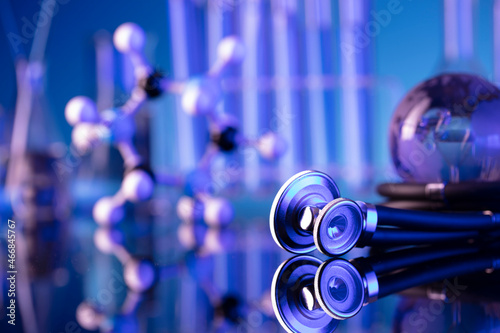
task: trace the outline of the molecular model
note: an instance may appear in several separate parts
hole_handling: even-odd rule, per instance
[[[124,237],[120,230],[113,228],[107,228],[99,227],[94,234],[94,243],[98,250],[105,254],[111,254],[115,255],[123,266],[123,278],[124,282],[127,287],[127,296],[118,314],[106,314],[95,304],[89,301],[82,302],[77,309],[76,317],[80,325],[87,330],[95,330],[99,329],[103,332],[135,332],[139,331],[137,320],[134,315],[140,304],[143,298],[144,292],[148,291],[161,276],[159,273],[161,269],[157,268],[150,260],[137,258],[130,254],[124,246]]]
[[[181,267],[178,265],[173,265],[162,267],[155,266],[151,260],[135,257],[127,251],[124,245],[125,238],[120,230],[112,227],[98,227],[94,234],[94,243],[97,249],[103,253],[113,255],[119,260],[123,268],[123,280],[127,288],[127,294],[124,302],[117,313],[107,313],[96,304],[94,304],[90,301],[84,301],[78,307],[76,313],[76,317],[79,324],[84,328],[91,331],[99,329],[102,332],[140,332],[139,325],[136,314],[140,304],[144,297],[144,293],[151,289],[157,281],[163,280],[174,276],[180,272]]]
[[[206,116],[209,126],[210,142],[196,170],[186,176],[185,185],[185,195],[178,201],[177,212],[180,219],[187,224],[202,220],[210,227],[224,227],[233,220],[233,210],[229,201],[223,198],[213,197],[213,190],[207,185],[212,184],[209,169],[218,153],[231,153],[243,147],[255,147],[262,157],[271,160],[276,160],[286,152],[287,145],[283,138],[275,132],[268,132],[256,140],[245,138],[238,130],[238,120],[229,114],[218,111],[216,107],[221,98],[220,76],[222,71],[228,65],[242,62],[245,50],[236,37],[227,37],[220,42],[218,49],[218,58],[216,62],[205,75],[200,78],[193,78],[187,82],[182,97],[182,106],[187,113],[196,116]]]
[[[135,23],[125,23],[118,27],[113,36],[113,41],[117,50],[131,58],[137,85],[124,105],[99,112],[94,102],[86,96],[73,97],[66,105],[65,116],[69,124],[73,126],[72,141],[77,150],[84,154],[104,142],[115,145],[124,160],[125,174],[119,190],[112,196],[100,198],[93,207],[93,217],[100,227],[94,234],[94,244],[102,253],[115,255],[123,266],[124,281],[128,289],[127,297],[118,314],[107,315],[88,301],[83,302],[77,310],[77,318],[82,327],[91,330],[99,329],[104,332],[119,331],[137,331],[138,324],[132,315],[138,307],[144,292],[148,291],[156,282],[179,272],[179,265],[157,268],[152,261],[135,257],[124,247],[124,236],[115,226],[124,219],[126,202],[138,202],[148,200],[153,194],[155,184],[168,185],[179,184],[172,181],[172,177],[156,174],[146,166],[133,143],[135,129],[134,116],[147,100],[160,96],[164,93],[181,94],[181,103],[185,112],[193,116],[205,116],[209,123],[210,140],[205,153],[196,169],[184,177],[185,195],[178,201],[177,212],[183,222],[179,229],[179,241],[193,253],[206,256],[231,247],[233,237],[230,231],[224,228],[233,220],[233,209],[230,201],[215,196],[205,185],[211,183],[209,170],[213,160],[218,153],[230,153],[243,146],[254,146],[264,158],[277,159],[286,151],[286,144],[278,134],[270,132],[255,140],[244,138],[238,131],[238,122],[232,116],[216,110],[222,95],[221,74],[228,66],[240,63],[244,55],[244,49],[238,38],[232,36],[224,38],[219,44],[217,60],[206,74],[181,83],[167,80],[148,63],[144,54],[145,32]],[[215,303],[223,303],[220,296]]]
[[[250,140],[242,136],[238,131],[238,123],[236,119],[226,114],[222,114],[215,112],[208,114],[209,128],[210,136],[211,140],[207,147],[206,151],[199,164],[197,169],[186,176],[185,185],[185,195],[178,201],[177,210],[179,218],[185,222],[194,221],[201,219],[209,226],[225,226],[231,222],[233,215],[232,209],[229,202],[222,198],[217,198],[212,196],[213,190],[209,185],[213,183],[209,172],[210,166],[218,153],[230,153],[236,151],[239,147],[252,146],[256,148],[262,157],[272,160],[276,159],[283,155],[286,150],[286,144],[281,136],[273,132],[268,132],[255,141]]]
[[[210,142],[197,168],[186,176],[185,183],[185,195],[180,198],[177,205],[177,215],[183,222],[179,227],[178,232],[179,240],[186,248],[191,249],[199,248],[199,244],[203,244],[202,253],[207,247],[212,251],[216,251],[218,244],[223,243],[227,245],[231,242],[231,236],[223,230],[233,220],[234,214],[232,205],[227,199],[213,196],[214,189],[210,186],[213,182],[210,173],[210,167],[217,154],[235,152],[239,147],[251,146],[256,148],[262,157],[272,160],[277,159],[286,152],[286,143],[277,133],[271,132],[266,133],[257,140],[253,141],[242,136],[238,131],[238,120],[229,115],[215,111],[216,102],[213,96],[218,93],[217,81],[213,80],[210,75],[217,71],[213,68],[204,79],[196,79],[188,83],[183,97],[182,104],[190,114],[206,116],[209,124]],[[214,67],[218,67],[217,62]]]
[[[81,96],[72,98],[66,105],[65,114],[68,123],[74,126],[72,133],[72,142],[77,149],[84,154],[99,144],[106,142],[115,145],[124,160],[125,174],[120,188],[114,196],[101,198],[95,205],[93,211],[93,216],[96,222],[101,225],[113,225],[121,221],[124,216],[124,205],[126,201],[135,202],[148,200],[151,196],[154,188],[154,175],[143,163],[142,157],[138,153],[133,144],[133,139],[135,131],[134,115],[147,100],[160,96],[163,92],[169,90],[168,84],[147,62],[143,53],[145,41],[145,35],[142,29],[133,23],[127,23],[120,26],[114,34],[114,43],[116,48],[130,57],[133,66],[136,79],[136,86],[133,90],[131,96],[123,106],[98,112],[95,103],[87,97]]]
[[[238,38],[233,36],[223,38],[218,47],[218,59],[205,75],[191,79],[184,83],[173,82],[164,78],[148,64],[144,54],[145,32],[135,23],[125,23],[118,27],[114,34],[113,40],[116,49],[130,57],[136,79],[136,85],[129,99],[123,106],[98,112],[94,102],[87,97],[79,96],[70,100],[66,106],[65,115],[69,124],[73,125],[72,142],[79,151],[86,152],[103,142],[108,142],[116,146],[124,161],[126,171],[120,188],[114,196],[101,198],[94,206],[93,215],[96,222],[101,225],[113,225],[124,219],[124,204],[128,201],[133,202],[144,201],[150,198],[153,192],[155,181],[162,184],[162,179],[154,179],[154,173],[145,166],[132,142],[135,130],[134,115],[147,100],[160,96],[165,92],[182,93],[182,108],[190,115],[202,115],[208,118],[211,141],[199,167],[202,172],[207,170],[217,151],[230,152],[243,145],[254,145],[263,157],[273,159],[280,157],[286,151],[286,146],[282,138],[272,131],[254,141],[243,138],[238,132],[236,119],[216,111],[216,107],[221,98],[222,92],[220,81],[222,72],[229,66],[240,63],[244,55],[244,49]],[[225,225],[232,220],[232,208],[227,200],[212,197],[207,191],[199,191],[195,189],[187,193],[192,199],[203,203],[204,219],[208,225]],[[185,211],[179,218],[186,220],[194,214],[194,210],[189,211]],[[181,203],[184,208],[188,206],[185,199]]]
[[[213,284],[211,276],[213,272],[213,262],[209,259],[215,252],[208,250],[201,254],[196,251],[189,251],[179,260],[174,260],[173,263],[160,266],[149,260],[135,257],[127,251],[124,245],[124,236],[121,231],[116,228],[99,227],[94,234],[94,244],[101,253],[115,255],[123,266],[124,282],[127,287],[127,292],[125,300],[117,313],[102,308],[98,304],[88,300],[82,302],[78,307],[76,313],[77,322],[86,330],[99,330],[103,332],[140,332],[140,326],[137,316],[138,307],[144,299],[145,293],[152,289],[157,283],[178,277],[187,276],[191,277],[206,295],[210,304],[214,311],[214,315],[218,320],[215,325],[235,325],[248,315],[244,312],[254,309],[267,316],[271,316],[262,304],[249,305],[244,303],[242,299],[236,295],[224,294]],[[225,248],[224,244],[218,245]]]

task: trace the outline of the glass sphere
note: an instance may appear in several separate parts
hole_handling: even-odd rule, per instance
[[[433,182],[500,181],[500,90],[493,84],[480,77],[467,74],[443,74],[425,81],[414,88],[403,98],[392,117],[390,129],[390,146],[393,162],[398,173],[406,182],[428,183]]]

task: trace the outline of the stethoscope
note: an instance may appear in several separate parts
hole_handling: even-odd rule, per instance
[[[324,262],[317,258],[306,255],[299,255],[285,261],[277,269],[273,279],[271,293],[273,308],[280,324],[289,332],[333,332],[341,320],[353,317],[366,305],[386,296],[417,286],[452,277],[500,267],[499,254],[493,251],[483,252],[478,247],[468,247],[440,248],[433,247],[411,248],[366,258],[361,257],[350,261],[339,258],[333,258]]]
[[[477,238],[487,230],[498,228],[500,221],[500,215],[489,211],[468,213],[447,213],[399,209],[341,198],[339,190],[333,179],[321,172],[307,170],[292,176],[280,189],[273,202],[270,217],[271,232],[276,243],[287,251],[300,254],[310,252],[316,248],[325,255],[334,256],[345,254],[355,246],[360,247],[371,245],[407,245],[432,244]]]
[[[394,199],[403,200],[415,200],[419,201],[428,200],[449,201],[488,200],[496,200],[500,199],[500,182],[475,182],[470,181],[459,183],[428,183],[424,184],[414,183],[387,183],[381,184],[377,187],[377,191],[383,196]]]
[[[353,317],[360,311],[362,307],[384,297],[398,293],[409,288],[456,276],[477,272],[492,268],[499,268],[498,256],[483,253],[479,254],[472,249],[456,249],[457,255],[446,255],[446,250],[442,253],[437,253],[434,260],[426,260],[426,255],[420,260],[415,260],[408,269],[398,272],[397,270],[409,266],[398,263],[398,259],[393,260],[395,268],[388,270],[382,261],[379,265],[372,260],[361,258],[349,261],[340,258],[327,260],[319,267],[316,275],[314,287],[317,291],[316,296],[318,302],[327,314],[338,320],[343,320]],[[397,271],[391,274],[385,273]]]

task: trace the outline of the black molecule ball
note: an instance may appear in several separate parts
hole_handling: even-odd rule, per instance
[[[163,78],[162,74],[156,71],[155,71],[146,78],[141,81],[140,85],[144,90],[149,98],[154,98],[160,96],[163,92],[163,90],[161,86],[161,82]]]
[[[211,138],[212,142],[218,146],[220,150],[227,152],[233,151],[237,146],[237,140],[238,130],[234,127],[229,126],[220,131],[215,132],[211,134]]]
[[[222,299],[220,304],[217,305],[215,309],[215,317],[222,318],[232,323],[237,323],[241,320],[242,316],[241,310],[242,306],[242,303],[239,297],[232,295],[225,295]]]

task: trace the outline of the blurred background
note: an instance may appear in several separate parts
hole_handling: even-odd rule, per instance
[[[488,0],[352,0],[166,0],[134,1],[58,0],[22,1],[0,0],[0,163],[2,236],[6,231],[7,218],[18,220],[24,233],[18,240],[18,330],[29,332],[84,332],[90,329],[121,332],[202,332],[206,331],[277,332],[281,330],[272,312],[269,290],[275,269],[289,255],[276,246],[269,232],[268,217],[274,195],[284,181],[296,172],[309,168],[328,172],[338,183],[343,195],[377,202],[374,187],[377,183],[398,180],[389,155],[388,132],[392,113],[403,95],[419,82],[446,71],[476,73],[493,82],[500,82],[500,1]],[[246,51],[242,63],[229,67],[221,78],[222,98],[216,108],[238,119],[240,133],[251,141],[272,130],[284,138],[288,149],[279,159],[268,161],[246,147],[217,157],[210,162],[208,180],[216,195],[231,201],[235,220],[225,229],[183,223],[176,215],[177,202],[186,191],[185,185],[157,186],[150,201],[126,205],[124,222],[118,227],[125,249],[134,256],[150,259],[160,273],[155,286],[141,296],[140,305],[126,307],[129,298],[120,260],[97,249],[94,235],[97,229],[91,210],[98,199],[113,194],[120,186],[124,173],[123,159],[112,145],[103,144],[84,156],[71,147],[71,128],[63,114],[69,99],[82,94],[93,99],[99,111],[126,103],[135,85],[134,69],[129,58],[113,47],[113,31],[124,22],[135,22],[146,32],[145,58],[168,80],[180,82],[205,74],[217,59],[217,45],[225,36],[238,35]],[[136,115],[135,148],[155,173],[162,172],[182,180],[198,167],[211,137],[206,117],[188,115],[182,109],[180,93],[166,93],[145,103]],[[363,310],[362,314],[340,326],[338,331],[386,331],[391,327],[399,299],[393,296]],[[2,282],[1,332],[13,328],[6,323],[7,285]],[[14,192],[22,197],[19,203],[11,198]],[[4,266],[6,242],[0,252]],[[19,74],[29,67],[29,79]],[[92,304],[92,309],[78,308],[82,304]]]

